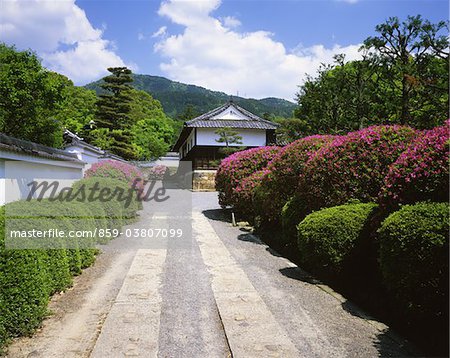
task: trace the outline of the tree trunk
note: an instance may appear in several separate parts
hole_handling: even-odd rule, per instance
[[[410,123],[411,116],[409,108],[409,95],[407,85],[407,75],[403,73],[402,84],[402,91],[401,108],[401,112],[400,123],[402,124],[406,124]]]

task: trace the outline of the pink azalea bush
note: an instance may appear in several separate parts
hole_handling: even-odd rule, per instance
[[[85,178],[95,177],[99,177],[117,179],[122,181],[127,182],[130,187],[135,183],[135,187],[138,191],[142,191],[144,187],[143,179],[143,175],[141,171],[133,165],[113,160],[108,160],[95,163],[85,172]]]
[[[254,194],[256,189],[261,185],[262,181],[268,173],[267,167],[254,173],[247,177],[243,178],[239,184],[234,190],[233,195],[234,199],[234,203],[233,207],[246,219],[253,222],[256,211],[254,200]]]
[[[274,158],[269,164],[265,172],[265,176],[260,179],[260,183],[254,192],[254,202],[259,215],[264,222],[273,224],[279,222],[282,208],[292,195],[296,192],[299,176],[303,171],[305,164],[316,151],[326,144],[331,143],[335,137],[330,135],[314,135],[297,140],[284,147]]]
[[[407,126],[391,125],[374,126],[350,133],[346,136],[338,137],[330,144],[319,149],[308,161],[305,166],[299,182],[298,194],[305,202],[309,210],[315,210],[320,208],[341,205],[352,199],[357,199],[363,202],[372,202],[377,200],[378,195],[390,166],[394,162],[416,137],[417,131]]]
[[[271,146],[267,146],[265,147],[259,147],[237,152],[223,159],[217,171],[215,180],[216,188],[219,193],[219,204],[224,207],[229,205],[233,206],[236,202],[235,190],[240,184],[243,179],[264,168],[273,158],[280,149],[279,147]]]
[[[449,132],[449,127],[450,121],[448,120],[445,125],[421,133],[390,167],[388,172],[384,180],[384,185],[379,196],[380,204],[385,208],[389,207],[394,208],[400,204],[409,204],[421,201],[428,200],[440,202],[447,202],[449,193],[449,147],[450,143]]]
[[[151,168],[150,167],[148,178],[154,180],[162,180],[167,170],[168,170],[166,166],[162,165],[158,165]]]

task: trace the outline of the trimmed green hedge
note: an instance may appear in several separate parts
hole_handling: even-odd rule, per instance
[[[281,212],[282,238],[283,244],[297,246],[297,226],[305,217],[308,211],[306,206],[303,200],[295,195],[291,197],[283,207]]]
[[[33,245],[31,249],[5,249],[5,209],[9,222],[8,229],[27,230],[40,230],[57,229],[66,231],[73,230],[93,231],[96,229],[109,229],[118,228],[136,218],[136,212],[143,206],[137,199],[137,191],[130,191],[127,183],[114,179],[92,177],[76,182],[73,186],[73,194],[84,188],[84,196],[80,192],[72,201],[51,201],[47,199],[40,201],[35,200],[13,202],[0,209],[0,352],[10,338],[32,333],[39,325],[47,313],[47,305],[52,294],[65,289],[71,285],[73,275],[80,274],[81,270],[94,262],[96,252],[95,243],[104,243],[110,239],[102,237],[72,238],[68,247],[61,240],[53,239],[49,242],[51,249],[43,249]],[[124,194],[121,200],[116,197],[110,200],[88,200],[87,196],[95,185],[98,189],[123,190]],[[24,245],[32,242],[20,241]],[[14,218],[21,219],[15,223]]]
[[[355,204],[348,204],[324,209],[310,214],[297,226],[298,232],[298,244],[301,263],[307,268],[322,275],[336,277],[343,271],[344,266],[348,262],[360,240],[362,239],[370,217],[377,205],[372,203],[357,203]]]
[[[52,285],[48,272],[48,256],[45,251],[33,250],[5,250],[5,227],[4,208],[2,208],[0,218],[0,334],[0,349],[7,342],[8,338],[31,333],[39,324],[46,313],[46,309]]]
[[[126,182],[120,180],[107,178],[95,177],[90,177],[77,181],[73,186],[74,194],[78,192],[77,198],[88,206],[92,206],[96,207],[101,204],[108,219],[110,228],[119,228],[124,224],[133,221],[136,217],[136,212],[141,209],[141,202],[137,200],[138,193],[130,188]],[[89,200],[89,193],[95,188],[100,188],[100,190],[121,191],[125,193],[120,197],[116,194],[112,200]],[[94,199],[98,196],[98,192],[94,197]],[[108,196],[112,196],[111,192]]]
[[[394,295],[408,314],[417,318],[428,317],[432,319],[445,316],[448,321],[448,303],[449,287],[448,283],[449,263],[448,259],[449,245],[449,239],[448,235],[450,227],[449,218],[449,203],[419,203],[405,206],[385,219],[378,231],[380,240],[380,264],[385,284]]]

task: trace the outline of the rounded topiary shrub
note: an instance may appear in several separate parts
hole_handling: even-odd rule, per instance
[[[235,153],[224,159],[222,161],[217,171],[215,181],[216,189],[219,193],[219,203],[222,207],[229,206],[234,206],[236,202],[236,198],[234,194],[235,189],[238,187],[243,179],[264,168],[272,160],[274,156],[280,149],[280,147],[268,146],[249,149]]]
[[[144,177],[142,173],[138,168],[133,165],[113,160],[107,160],[105,161],[101,161],[93,164],[85,173],[85,178],[98,177],[107,178],[120,180],[126,182],[130,187],[134,186],[137,190],[142,191],[144,187]]]
[[[294,195],[289,199],[283,207],[281,211],[281,218],[282,234],[279,238],[280,244],[287,245],[297,248],[297,226],[302,219],[306,216],[307,208],[303,199],[298,196]]]
[[[147,176],[149,180],[162,180],[165,176],[168,171],[169,171],[167,167],[163,165],[157,165],[155,166],[150,168],[147,172]]]
[[[254,202],[254,197],[255,191],[260,185],[262,181],[266,174],[266,170],[265,169],[258,171],[245,178],[243,178],[233,192],[234,200],[234,204],[233,206],[236,212],[237,212],[245,219],[253,223],[256,210]]]
[[[422,132],[390,167],[386,177],[379,198],[381,206],[389,210],[398,207],[398,204],[409,204],[421,201],[429,200],[439,202],[447,202],[449,198],[449,148],[450,144],[449,135],[448,120],[446,125]]]
[[[304,165],[315,152],[324,145],[331,142],[334,137],[329,135],[316,135],[303,138],[293,142],[282,148],[269,164],[265,170],[265,174],[260,183],[255,189],[254,202],[257,212],[264,224],[269,225],[275,225],[279,223],[282,208],[286,203],[295,193],[297,188],[299,175],[303,172]]]
[[[298,232],[298,245],[301,264],[306,268],[323,275],[327,277],[336,277],[343,271],[344,265],[349,262],[352,255],[356,247],[364,237],[369,220],[377,205],[372,203],[356,203],[327,208],[310,214],[297,226]]]
[[[352,199],[356,199],[365,202],[376,201],[389,167],[407,147],[418,133],[410,127],[393,125],[395,126],[372,126],[335,139],[332,143],[323,147],[317,151],[307,163],[301,176],[297,195],[301,196],[311,211],[326,207],[341,205]]]
[[[122,181],[114,179],[96,177],[93,177],[80,180],[74,183],[72,187],[75,200],[87,205],[94,211],[96,206],[100,204],[103,208],[105,214],[111,228],[118,228],[128,221],[136,217],[136,214],[140,207],[140,202],[138,199],[138,193],[130,188],[127,184]],[[96,218],[104,212],[93,212]],[[99,192],[105,190],[104,195],[100,197]],[[94,192],[94,195],[89,195]]]
[[[384,220],[379,230],[380,250],[380,265],[385,285],[390,289],[402,305],[403,310],[414,316],[434,318],[442,317],[446,315],[448,320],[448,282],[449,264],[448,260],[449,244],[449,239],[448,235],[450,227],[449,218],[449,203],[419,203],[414,205],[403,206],[399,211],[393,213]]]

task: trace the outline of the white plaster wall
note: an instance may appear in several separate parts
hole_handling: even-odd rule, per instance
[[[236,130],[242,138],[242,144],[230,144],[230,146],[266,146],[266,130],[248,129],[242,129],[240,130]],[[197,145],[220,146],[224,146],[224,143],[220,143],[215,140],[220,138],[220,135],[215,134],[216,128],[197,128]]]
[[[185,143],[187,144],[187,150],[184,156],[192,150],[192,148],[195,144],[195,137],[194,139],[195,133],[195,129],[193,129],[187,139]]]
[[[71,153],[75,153],[77,156],[79,160],[81,160],[86,163],[84,170],[85,171],[90,168],[92,164],[97,163],[100,159],[101,154],[93,152],[87,148],[82,147],[80,146],[72,145],[65,148],[65,151]]]
[[[56,180],[59,184],[58,192],[64,187],[72,185],[74,181],[81,179],[83,175],[82,167],[77,167],[59,166],[57,162],[51,164],[47,164],[24,161],[6,160],[0,159],[0,205],[10,202],[27,198],[30,192],[30,186],[27,185],[34,181],[47,181],[50,183]]]
[[[179,165],[179,157],[173,158],[172,156],[171,158],[167,157],[161,157],[154,161],[142,162],[139,164],[143,167],[152,167],[154,166],[163,165],[167,167],[178,167]]]
[[[5,204],[5,183],[6,182],[5,175],[5,161],[1,159],[0,160],[0,206]]]

